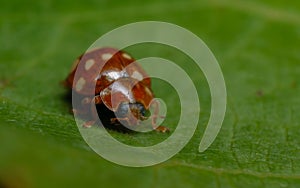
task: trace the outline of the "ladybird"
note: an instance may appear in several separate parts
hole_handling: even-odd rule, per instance
[[[139,64],[126,52],[112,48],[107,47],[93,50],[85,53],[78,57],[74,63],[70,72],[64,82],[65,87],[67,87],[71,93],[73,90],[73,97],[76,97],[76,101],[79,101],[78,104],[73,105],[75,115],[81,115],[87,117],[91,120],[85,122],[83,126],[88,127],[92,126],[101,116],[108,120],[103,125],[107,127],[113,128],[117,125],[124,124],[131,126],[139,125],[140,121],[141,121],[151,118],[152,125],[153,129],[159,132],[168,132],[169,128],[162,126],[157,126],[156,121],[159,116],[159,103],[154,99],[154,95],[151,88],[151,80]],[[153,115],[149,117],[145,116],[151,105],[155,107]]]

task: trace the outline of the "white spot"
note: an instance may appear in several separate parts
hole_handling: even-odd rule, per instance
[[[113,55],[109,53],[106,53],[102,54],[101,58],[105,61],[109,60],[112,56]]]
[[[81,77],[77,82],[75,87],[76,91],[81,91],[82,90],[84,85],[85,85],[86,82],[84,78]]]
[[[89,70],[95,63],[95,60],[94,59],[90,59],[86,61],[85,64],[85,70]]]
[[[131,58],[132,60],[131,56],[126,53],[122,53],[122,56],[125,58],[130,60]]]
[[[140,81],[144,79],[143,78],[142,73],[141,75],[138,71],[134,71],[132,75],[131,76],[131,77],[136,79]]]

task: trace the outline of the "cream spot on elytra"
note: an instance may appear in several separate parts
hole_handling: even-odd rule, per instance
[[[89,70],[95,63],[95,60],[94,59],[90,59],[86,61],[85,64],[85,70]]]
[[[145,90],[147,94],[152,95],[152,93],[150,89],[146,87]]]
[[[122,53],[122,56],[127,59],[132,59],[131,56],[126,53]]]
[[[109,53],[106,53],[102,54],[101,58],[105,61],[109,60],[112,56],[113,55]]]
[[[82,90],[86,82],[84,78],[81,77],[77,82],[75,86],[76,91],[78,91],[78,92]]]
[[[140,81],[144,79],[143,78],[142,74],[137,71],[134,71],[132,75],[131,76],[131,77],[136,79]]]

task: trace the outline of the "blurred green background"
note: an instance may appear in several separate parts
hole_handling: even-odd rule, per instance
[[[299,82],[300,68],[300,1],[274,1],[268,0],[256,1],[224,0],[202,1],[167,1],[157,0],[133,1],[98,1],[94,0],[78,1],[65,0],[61,1],[48,0],[34,1],[11,0],[1,2],[0,11],[0,62],[0,187],[7,188],[32,187],[218,187],[300,187],[300,115]],[[186,28],[202,38],[214,53],[223,71],[228,91],[228,101],[226,117],[221,132],[211,147],[203,153],[198,153],[197,148],[210,113],[210,93],[204,76],[190,61],[187,57],[173,49],[158,45],[150,44],[132,47],[127,50],[137,59],[148,55],[164,57],[177,63],[189,73],[197,85],[201,103],[201,114],[196,134],[186,147],[177,155],[165,163],[147,168],[131,168],[118,166],[103,159],[93,152],[81,138],[72,116],[69,112],[70,107],[64,99],[65,90],[58,83],[66,77],[75,58],[83,52],[101,35],[121,25],[143,20],[153,20],[170,22]],[[171,87],[158,81],[153,86],[155,93],[168,101],[172,109],[165,123],[170,127],[178,121],[178,108],[177,95],[169,91]],[[129,144],[144,145],[156,143],[169,136],[155,133],[145,134],[126,134],[110,131],[113,136]]]

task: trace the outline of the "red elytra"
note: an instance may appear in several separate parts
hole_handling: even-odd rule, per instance
[[[154,95],[151,88],[151,80],[142,68],[130,55],[123,51],[112,48],[100,48],[88,52],[82,55],[75,61],[71,71],[63,84],[68,88],[71,89],[79,96],[80,103],[73,109],[74,113],[81,114],[87,114],[91,113],[92,120],[85,123],[84,126],[88,127],[95,123],[98,118],[98,113],[106,113],[108,112],[95,111],[94,104],[99,105],[104,104],[107,109],[119,115],[115,117],[110,118],[110,124],[114,124],[116,121],[124,123],[124,122],[128,125],[137,125],[141,121],[147,119],[145,116],[145,111],[149,109],[150,105],[154,105],[156,109],[153,115],[151,116],[153,128],[158,131],[163,132],[169,131],[169,129],[163,126],[156,126],[156,120],[158,117],[158,103],[154,100]]]

